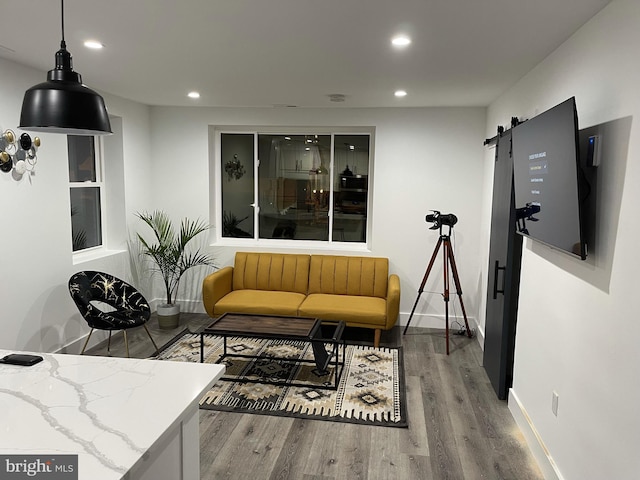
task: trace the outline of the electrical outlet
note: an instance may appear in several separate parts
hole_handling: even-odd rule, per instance
[[[557,418],[558,412],[558,404],[559,396],[557,392],[553,391],[552,394],[552,404],[551,406],[552,412]]]

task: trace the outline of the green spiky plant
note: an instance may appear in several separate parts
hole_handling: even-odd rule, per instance
[[[175,229],[173,223],[165,212],[156,210],[150,213],[144,212],[135,214],[153,230],[155,241],[149,243],[140,233],[136,234],[142,246],[141,252],[152,260],[154,264],[153,271],[161,276],[165,288],[167,305],[172,305],[179,286],[180,280],[187,270],[199,266],[215,266],[213,257],[209,254],[196,247],[187,248],[188,244],[198,235],[211,228],[201,220],[191,220],[186,218],[181,221],[179,232]]]

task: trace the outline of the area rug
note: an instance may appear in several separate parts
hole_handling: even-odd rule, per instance
[[[313,359],[312,348],[308,342],[269,340],[240,337],[228,338],[228,353],[259,356],[263,357],[256,360],[232,357],[225,358],[223,363],[226,367],[225,377],[260,379],[294,379],[296,383],[304,383],[303,387],[290,387],[261,383],[246,383],[231,381],[218,381],[214,386],[199,402],[202,409],[303,418],[393,427],[407,427],[406,402],[402,354],[402,350],[394,348],[376,348],[359,345],[346,345],[344,368],[337,390],[316,388],[320,386],[332,385],[334,381],[334,365],[330,366],[326,372],[319,372],[313,363],[297,363],[295,359]],[[185,333],[163,349],[154,359],[193,362],[200,362],[200,334]],[[204,334],[204,362],[215,363],[223,353],[223,337]],[[287,361],[269,359],[268,355],[292,359]],[[343,346],[338,353],[341,360]]]

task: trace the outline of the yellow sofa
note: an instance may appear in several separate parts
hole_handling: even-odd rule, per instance
[[[399,277],[394,274],[388,275],[388,258],[346,256],[263,253],[237,252],[235,258],[234,265],[225,267],[207,276],[203,282],[203,301],[206,312],[213,318],[228,312],[270,314],[311,317],[326,320],[344,320],[348,326],[364,327],[374,329],[374,347],[379,345],[381,331],[390,329],[396,324],[399,312],[400,290]]]

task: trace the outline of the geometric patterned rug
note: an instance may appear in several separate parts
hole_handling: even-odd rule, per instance
[[[292,361],[273,360],[269,358],[250,359],[227,357],[223,362],[226,366],[225,377],[260,379],[294,380],[305,386],[291,387],[262,383],[247,383],[219,380],[200,401],[200,408],[224,411],[292,417],[393,427],[407,427],[406,400],[402,355],[402,350],[397,348],[376,348],[359,345],[346,345],[344,369],[337,390],[321,389],[316,386],[334,385],[334,366],[330,365],[325,372],[319,372],[313,363],[299,363],[294,359],[313,359],[311,344],[307,342],[272,340],[238,337],[228,337],[227,342],[228,353],[269,357],[269,355],[287,358]],[[154,358],[160,360],[200,362],[200,334],[186,333],[167,346]],[[223,337],[204,334],[204,358],[206,363],[215,363],[221,355],[223,350]],[[342,345],[338,355],[342,359]]]

